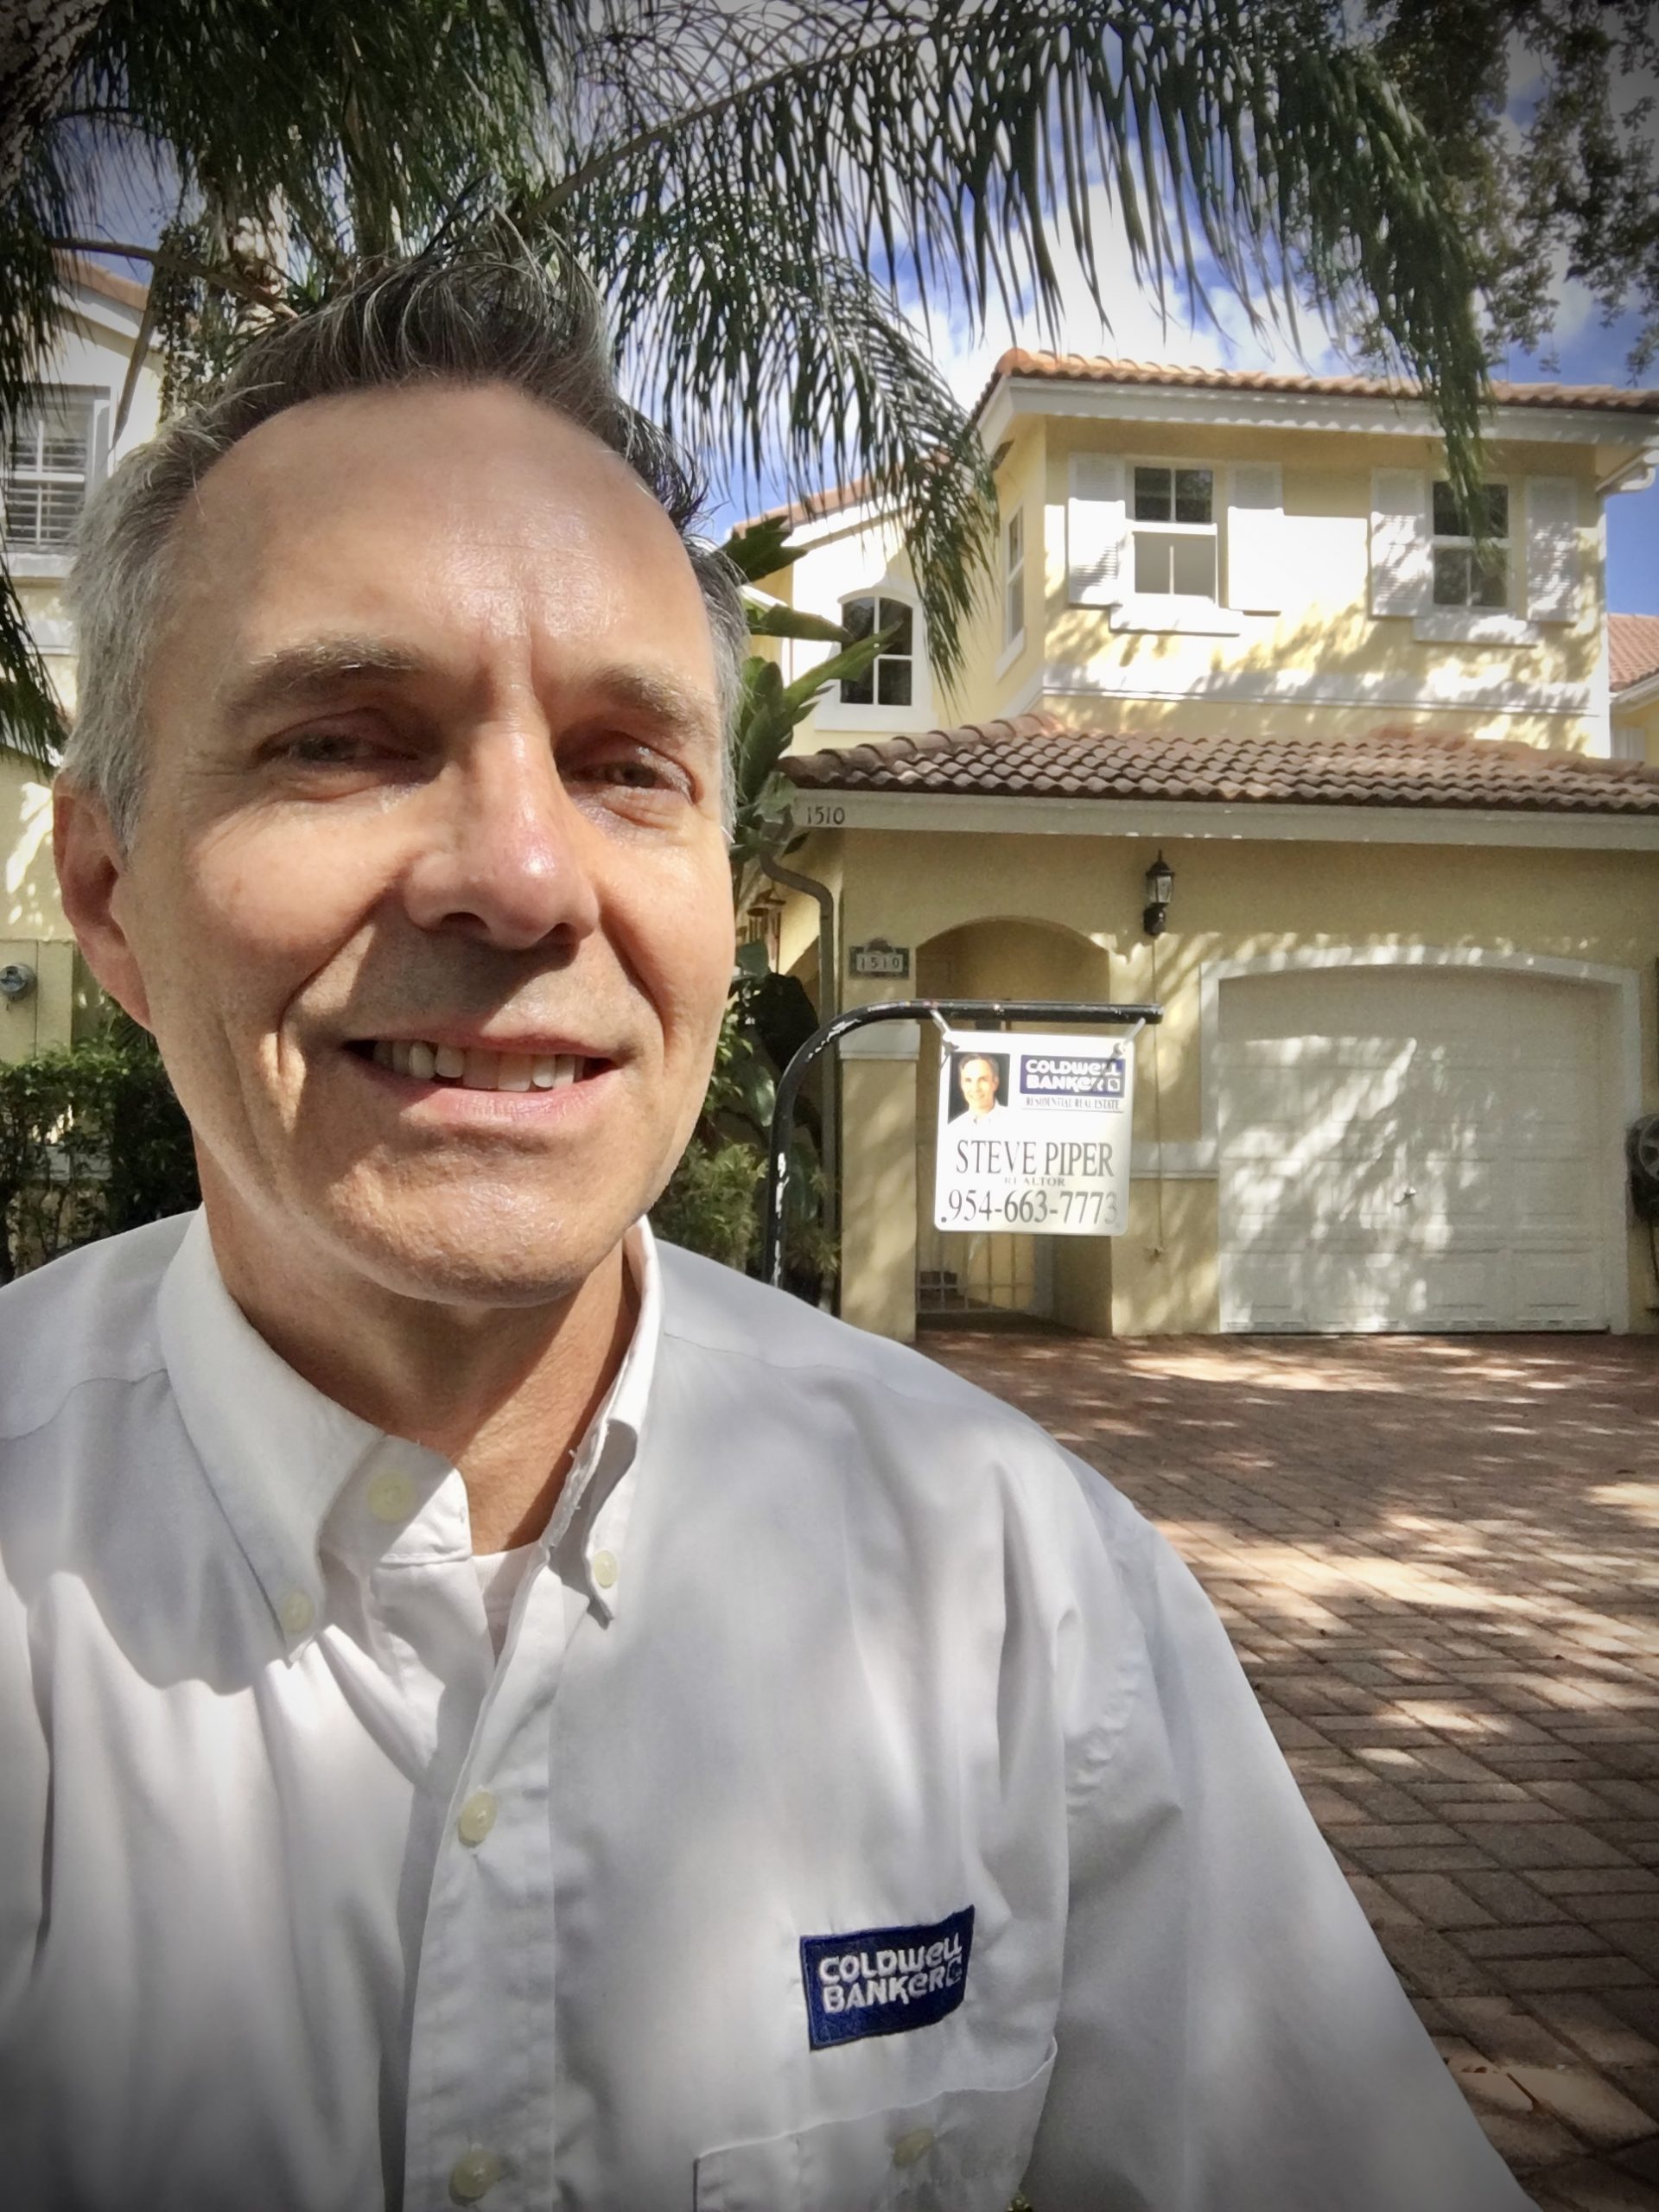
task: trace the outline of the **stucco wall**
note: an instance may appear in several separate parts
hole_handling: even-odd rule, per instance
[[[60,904],[52,859],[50,788],[41,777],[13,753],[0,752],[0,966],[19,964],[35,971],[36,987],[21,1000],[0,1002],[0,1060],[16,1060],[43,1048],[69,1045],[74,1030],[77,977],[76,948]]]
[[[1604,588],[1593,447],[1498,443],[1490,448],[1489,474],[1510,485],[1511,566],[1517,613],[1525,613],[1523,486],[1528,476],[1574,477],[1579,484],[1579,609],[1573,621],[1539,623],[1532,642],[1501,645],[1432,642],[1417,638],[1411,617],[1371,614],[1370,530],[1374,468],[1433,470],[1435,448],[1428,439],[1060,421],[1046,423],[1048,690],[1089,702],[1083,717],[1097,721],[1127,699],[1138,702],[1136,727],[1156,727],[1147,707],[1173,708],[1183,728],[1217,728],[1192,719],[1194,709],[1225,708],[1225,728],[1283,734],[1300,710],[1315,709],[1314,726],[1344,734],[1408,716],[1431,728],[1516,738],[1569,749],[1607,749],[1606,709],[1600,692]],[[1232,462],[1274,462],[1281,467],[1284,516],[1276,570],[1277,614],[1239,613],[1236,637],[1121,631],[1109,610],[1068,604],[1065,524],[1072,454],[1108,453],[1135,461],[1214,466],[1224,579],[1228,563],[1224,472]],[[1066,677],[1095,676],[1098,691]]]
[[[1615,749],[1627,757],[1645,760],[1649,766],[1659,766],[1659,699],[1649,699],[1641,705],[1622,708],[1615,698],[1612,718],[1615,734]]]

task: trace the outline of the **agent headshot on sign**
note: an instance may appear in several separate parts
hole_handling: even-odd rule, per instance
[[[663,438],[617,397],[594,311],[575,283],[476,252],[391,269],[257,340],[217,393],[174,419],[98,493],[77,557],[80,703],[56,799],[63,899],[98,980],[157,1040],[199,1147],[203,1209],[75,1252],[0,1294],[0,2202],[25,2212],[854,2212],[878,2205],[1001,2212],[1020,2186],[1040,2212],[1522,2212],[1313,1827],[1212,1611],[1169,1548],[1106,1483],[1015,1414],[919,1356],[653,1240],[645,1219],[699,1115],[733,967],[724,750],[746,639],[735,580],[691,535],[694,487]]]
[[[956,1109],[957,1116],[963,1113],[976,1123],[1006,1115],[1007,1109],[999,1099],[1007,1065],[1006,1056],[972,1052],[955,1055],[953,1064],[961,1103]]]

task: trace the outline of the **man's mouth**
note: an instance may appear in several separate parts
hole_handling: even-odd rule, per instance
[[[518,1092],[557,1090],[604,1072],[614,1065],[610,1059],[567,1053],[524,1053],[474,1047],[464,1048],[416,1039],[368,1039],[353,1041],[349,1049],[385,1070],[416,1080],[474,1090]]]

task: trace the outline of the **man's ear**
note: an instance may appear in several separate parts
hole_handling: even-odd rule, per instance
[[[134,950],[118,915],[125,900],[126,866],[103,802],[86,791],[60,780],[54,791],[54,852],[63,906],[86,959],[99,983],[137,1022],[149,1027],[148,1001]]]

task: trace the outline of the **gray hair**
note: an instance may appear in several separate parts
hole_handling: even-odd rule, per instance
[[[245,435],[287,409],[315,398],[424,384],[503,385],[551,408],[620,456],[654,497],[677,528],[703,595],[715,649],[723,728],[730,738],[748,634],[736,570],[694,531],[704,486],[669,437],[619,395],[599,302],[589,283],[570,266],[552,274],[527,253],[474,247],[376,265],[315,312],[267,328],[253,340],[213,394],[168,421],[154,439],[127,459],[87,505],[67,592],[78,629],[78,709],[62,759],[62,777],[101,798],[123,849],[136,832],[146,764],[142,708],[150,654],[167,612],[174,525],[207,473]]]

